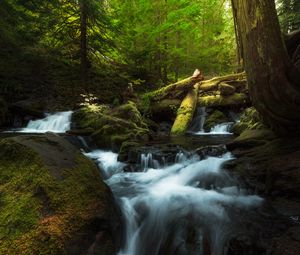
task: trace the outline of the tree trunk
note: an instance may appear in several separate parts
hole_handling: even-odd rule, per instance
[[[232,0],[233,6],[236,15],[237,25],[240,32],[244,59],[245,68],[247,75],[249,90],[253,104],[263,117],[265,122],[274,128],[279,133],[287,133],[287,131],[300,131],[300,73],[291,60],[288,54],[282,39],[278,20],[276,12],[274,0],[253,0],[249,1],[241,0]]]
[[[80,0],[80,55],[81,75],[81,80],[83,88],[88,92],[87,75],[88,77],[87,71],[88,73],[88,68],[87,49],[87,10],[85,2],[85,0]]]

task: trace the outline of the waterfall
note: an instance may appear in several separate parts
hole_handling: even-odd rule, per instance
[[[110,176],[106,181],[118,201],[125,221],[125,241],[118,255],[147,255],[170,254],[204,254],[204,247],[210,246],[211,254],[220,255],[225,253],[225,245],[234,232],[241,223],[235,220],[245,213],[253,208],[260,206],[263,200],[258,196],[249,194],[244,190],[239,188],[237,181],[228,174],[222,167],[223,163],[233,158],[229,152],[220,157],[209,157],[204,160],[195,157],[185,158],[182,152],[177,154],[176,161],[180,161],[180,164],[176,163],[163,168],[151,169],[152,153],[146,153],[141,156],[142,163],[140,172],[127,172],[120,171],[120,164],[117,160],[117,155],[110,152],[103,152],[85,154],[96,160],[105,169],[111,168]],[[189,241],[189,233],[193,233],[196,248],[192,251]],[[166,251],[166,243],[170,244]]]
[[[187,156],[181,151],[177,153],[175,159],[175,163],[183,163],[187,160]]]
[[[101,173],[104,179],[106,179],[110,177],[115,174],[122,172],[125,165],[124,163],[117,161],[118,155],[117,153],[109,152],[101,150],[95,150],[93,151],[88,153],[84,153],[86,156],[94,160],[95,160],[101,171]]]
[[[230,131],[230,129],[233,123],[231,122],[227,123],[224,123],[218,124],[211,128],[210,134],[231,134]]]
[[[203,129],[206,118],[207,113],[206,112],[206,107],[197,107],[196,114],[190,126],[189,130],[192,132],[204,132],[204,129]]]
[[[54,114],[50,114],[43,119],[29,121],[28,125],[24,128],[20,130],[18,130],[18,132],[31,133],[44,133],[50,131],[50,132],[59,133],[63,133],[69,130],[70,129],[71,121],[72,111],[67,111],[65,112],[59,112]]]

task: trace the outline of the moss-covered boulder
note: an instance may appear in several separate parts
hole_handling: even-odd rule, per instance
[[[229,120],[227,116],[222,112],[218,110],[216,110],[209,114],[205,121],[204,128],[205,131],[210,131],[213,126],[214,128],[214,126],[225,122],[229,122]]]
[[[111,149],[115,151],[119,150],[123,142],[128,141],[142,140],[145,141],[149,139],[149,131],[148,126],[137,109],[136,105],[132,102],[129,102],[114,109],[104,108],[100,106],[92,108],[87,106],[80,109],[73,114],[73,120],[77,129],[93,129],[92,137],[95,142],[100,148]]]
[[[109,189],[102,180],[98,170],[93,162],[81,154],[75,147],[59,136],[52,134],[36,136],[22,136],[0,140],[0,227],[0,254],[15,255],[23,255],[94,254],[115,254],[117,250],[115,237],[120,225],[120,219],[119,214],[114,205],[113,198]]]
[[[240,135],[243,131],[248,130],[252,130],[265,129],[266,127],[263,123],[262,117],[260,115],[256,110],[254,107],[250,107],[246,109],[245,109],[241,115],[240,120],[240,121],[234,124],[232,128],[232,132],[237,135]]]

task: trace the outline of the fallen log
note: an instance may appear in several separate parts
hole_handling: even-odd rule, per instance
[[[250,104],[250,100],[248,95],[244,93],[236,93],[234,94],[229,96],[215,95],[211,95],[199,96],[197,106],[202,107],[210,107],[225,106],[242,105],[246,105]]]
[[[159,89],[152,92],[146,93],[144,97],[148,97],[150,101],[159,101],[167,98],[170,99],[183,99],[187,92],[196,84],[204,79],[201,73],[198,69],[196,69],[193,75],[193,76],[169,85]]]
[[[186,132],[193,118],[194,113],[197,105],[198,97],[198,89],[197,87],[193,89],[190,89],[188,93],[182,102],[177,112],[177,116],[171,130],[171,135],[184,135]]]
[[[213,90],[217,90],[220,83],[224,82],[233,86],[241,86],[241,84],[245,84],[246,87],[246,76],[245,72],[242,72],[242,73],[226,75],[227,76],[216,77],[209,80],[202,81],[196,85],[199,87],[199,91],[204,92]]]

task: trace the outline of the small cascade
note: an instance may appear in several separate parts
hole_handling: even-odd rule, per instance
[[[144,172],[148,170],[152,165],[153,167],[153,157],[152,153],[144,153],[146,154],[141,154],[141,167]]]
[[[122,172],[125,165],[124,163],[118,161],[118,154],[112,152],[99,150],[95,150],[93,151],[88,153],[84,153],[86,156],[94,160],[95,160],[101,171],[101,173],[104,179],[108,179],[109,178],[113,175]]]
[[[181,151],[177,153],[175,159],[175,163],[183,163],[188,159],[186,155]]]
[[[49,114],[46,118],[37,120],[31,120],[26,127],[22,129],[17,131],[17,132],[30,133],[42,133],[49,132],[60,133],[64,133],[70,129],[72,113],[74,113],[71,111],[68,111],[64,112],[60,112],[53,114]]]
[[[177,153],[175,163],[159,169],[153,169],[153,160],[154,154],[148,152],[141,155],[141,172],[123,172],[120,164],[117,160],[117,154],[110,152],[96,151],[85,155],[94,159],[107,172],[110,168],[110,177],[106,180],[119,204],[125,221],[125,239],[121,250],[117,255],[124,255],[193,254],[206,254],[207,248],[213,254],[219,255],[226,254],[226,244],[234,234],[238,234],[237,229],[243,224],[238,220],[243,218],[243,212],[247,213],[253,208],[260,206],[263,200],[255,195],[248,194],[246,190],[240,188],[238,182],[227,173],[222,167],[223,163],[232,159],[231,153],[226,153],[221,157],[208,157],[203,160],[195,156],[188,157],[181,151]],[[191,246],[189,233],[194,233],[193,246]]]
[[[227,123],[222,123],[215,126],[211,129],[210,134],[231,134],[230,131],[230,129],[233,123],[231,122]]]
[[[196,111],[196,114],[190,126],[189,130],[192,132],[204,132],[204,125],[206,118],[207,114],[206,111],[206,107],[198,107]]]
[[[148,169],[152,168],[153,169],[159,169],[161,166],[159,161],[155,159],[153,159],[153,154],[150,152],[146,153],[142,153],[141,156],[141,168],[145,173]]]

